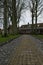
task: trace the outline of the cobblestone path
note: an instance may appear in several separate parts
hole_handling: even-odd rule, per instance
[[[10,57],[7,65],[43,65],[43,52],[42,54],[39,48],[38,50],[37,43],[39,43],[35,41],[37,40],[32,39],[32,37],[28,35],[24,35],[20,38],[22,39],[19,39],[20,41],[16,43],[20,43],[19,46],[16,47],[15,52],[13,51]]]

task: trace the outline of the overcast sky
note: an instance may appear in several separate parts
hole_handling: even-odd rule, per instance
[[[23,13],[20,21],[19,26],[23,25],[28,24],[28,21],[30,25],[32,23],[31,19],[32,21],[31,13],[28,9],[27,11]],[[37,24],[38,23],[43,23],[43,11],[42,11],[38,18]]]
[[[31,12],[28,10],[22,14],[21,17],[20,21],[19,26],[23,25],[27,25],[28,23],[31,24],[32,23],[31,19],[32,21]],[[38,18],[37,24],[38,23],[43,23],[43,11]],[[2,23],[0,21],[0,27],[2,30],[3,26]]]
[[[23,25],[28,24],[28,21],[30,25],[32,23],[31,19],[32,20],[30,9],[29,10],[25,10],[27,11],[23,13],[21,17],[21,19],[19,25],[19,26]],[[39,16],[38,15],[38,19],[37,23],[43,23],[43,10]],[[43,0],[41,0],[42,2],[43,5]]]

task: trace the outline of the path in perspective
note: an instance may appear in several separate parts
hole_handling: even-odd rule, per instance
[[[7,51],[8,52],[8,54],[7,53],[6,60],[5,57],[4,58],[5,61],[1,61],[0,65],[43,65],[43,53],[42,51],[41,48],[39,48],[40,46],[39,44],[41,43],[36,39],[35,38],[29,35],[23,35],[21,37],[17,38],[17,39],[12,41],[10,44],[8,44],[0,48],[1,49],[1,54],[2,54],[2,52],[6,55],[3,51],[5,50],[5,46],[7,47],[7,50],[9,50]],[[4,50],[2,51],[3,48]],[[1,60],[3,59],[3,58]],[[9,58],[7,59],[7,58]],[[9,46],[8,45],[9,45]],[[39,46],[38,46],[39,45]],[[8,47],[7,46],[8,46]],[[8,51],[9,51],[9,52]],[[2,63],[3,62],[3,63]]]

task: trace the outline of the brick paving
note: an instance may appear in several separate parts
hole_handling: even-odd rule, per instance
[[[20,43],[19,46],[16,47],[15,52],[13,51],[11,55],[7,64],[8,65],[43,65],[43,54],[40,50],[39,48],[38,50],[37,43],[39,43],[35,40],[31,38],[33,37],[27,35],[23,35],[21,39],[21,41],[19,38],[20,41],[16,43]]]

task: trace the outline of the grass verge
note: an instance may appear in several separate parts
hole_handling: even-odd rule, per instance
[[[35,37],[39,39],[43,39],[43,35],[32,35]]]
[[[3,45],[9,41],[19,37],[21,35],[19,34],[15,35],[10,35],[6,37],[2,37],[0,34],[0,46]]]

